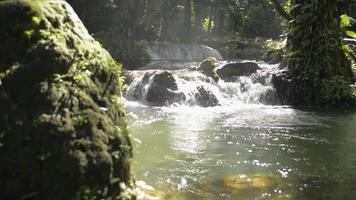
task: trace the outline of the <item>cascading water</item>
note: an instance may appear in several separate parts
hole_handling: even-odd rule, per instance
[[[190,70],[195,68],[199,65],[196,63],[185,63],[185,66],[189,66],[188,69],[172,70],[164,70],[172,74],[178,88],[173,92],[181,97],[174,99],[169,103],[193,106],[201,104],[200,100],[202,90],[208,94],[201,98],[208,98],[210,97],[216,99],[218,103],[215,105],[227,106],[241,104],[277,104],[278,100],[275,96],[273,85],[271,84],[272,75],[277,69],[277,65],[270,65],[263,63],[259,63],[260,68],[261,69],[249,76],[243,76],[235,77],[228,81],[220,80],[216,82],[211,78],[197,71]],[[150,89],[154,83],[155,85],[154,76],[162,72],[162,70],[140,70],[138,71],[131,71],[130,76],[134,77],[132,82],[128,88],[126,94],[126,98],[130,100],[136,100],[150,105],[150,102],[147,102],[147,94],[150,90]],[[220,62],[220,67],[226,64],[226,62]]]

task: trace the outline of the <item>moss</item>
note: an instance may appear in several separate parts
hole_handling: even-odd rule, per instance
[[[217,60],[215,58],[211,57],[210,57],[205,60],[201,62],[199,67],[198,70],[199,71],[208,76],[212,78],[216,81],[218,81],[220,78],[216,72],[217,64]]]
[[[123,87],[121,75],[121,65],[115,62],[107,52],[89,34],[68,4],[63,1],[35,0],[14,1],[8,0],[0,2],[0,38],[1,44],[0,55],[0,158],[0,199],[19,199],[29,195],[36,199],[113,199],[117,197],[132,198],[125,190],[133,186],[130,162],[132,155],[132,147],[129,134],[127,130],[126,115],[120,100]],[[123,189],[120,184],[129,186]]]

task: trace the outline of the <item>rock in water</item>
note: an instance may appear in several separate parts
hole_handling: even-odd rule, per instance
[[[176,81],[171,73],[166,71],[164,71],[153,75],[152,80],[146,94],[146,99],[149,104],[153,106],[163,106],[172,104],[176,102],[178,102],[185,101],[185,97],[183,93],[179,92],[178,93],[178,89]]]
[[[197,102],[200,106],[206,107],[210,107],[217,106],[219,103],[218,99],[216,97],[211,91],[207,89],[202,86],[198,86],[197,89],[198,93],[195,94],[195,98]]]
[[[0,2],[0,105],[0,199],[42,199],[46,200],[83,199],[129,199],[134,197],[128,192],[133,185],[130,164],[132,156],[132,147],[127,129],[125,112],[121,102],[121,94],[122,84],[120,74],[120,67],[102,47],[92,38],[71,8],[65,1],[55,0],[22,1],[6,0]]]
[[[198,70],[199,71],[204,74],[212,78],[216,81],[218,81],[220,78],[216,71],[217,65],[217,60],[215,58],[211,57],[208,58],[200,63],[200,67],[199,65]]]
[[[256,71],[260,69],[260,68],[257,63],[253,62],[237,62],[233,63],[229,63],[221,67],[216,71],[219,76],[223,79],[228,79],[234,76],[249,76],[254,73],[256,73]]]

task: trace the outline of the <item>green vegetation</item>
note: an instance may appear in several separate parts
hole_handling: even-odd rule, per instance
[[[214,58],[210,57],[203,61],[202,61],[198,69],[198,71],[199,71],[208,76],[212,78],[216,81],[218,81],[220,78],[216,72],[217,64],[217,60]]]
[[[123,62],[125,67],[129,69],[141,67],[150,60],[144,52],[147,41],[154,41],[184,43],[200,43],[209,45],[220,50],[225,58],[260,59],[264,51],[264,41],[270,38],[278,39],[283,32],[287,23],[283,22],[281,17],[274,11],[272,6],[266,1],[244,0],[229,0],[225,1],[215,0],[132,0],[125,1],[97,0],[92,1],[74,0],[68,0],[88,28],[103,44],[115,58]],[[287,0],[281,1],[285,5]]]
[[[292,76],[292,83],[291,96],[298,105],[305,106],[309,105],[332,104],[343,101],[339,98],[350,97],[353,93],[345,94],[345,92],[351,92],[351,89],[343,89],[335,95],[330,95],[329,91],[336,89],[332,86],[336,79],[337,81],[349,85],[354,82],[354,78],[351,69],[351,65],[349,61],[346,57],[342,47],[341,38],[342,34],[337,16],[337,9],[338,5],[337,1],[331,2],[324,0],[320,0],[310,4],[308,1],[295,0],[291,2],[292,9],[290,13],[293,19],[291,23],[288,35],[287,52],[288,50],[288,68]]]
[[[115,62],[108,53],[92,38],[68,5],[62,1],[8,1],[0,1],[0,38],[1,42],[0,53],[0,113],[0,199],[7,199],[81,199],[100,199],[131,198],[128,192],[133,185],[130,163],[132,152],[130,137],[127,128],[126,115],[121,101],[122,79],[120,75],[121,65]]]

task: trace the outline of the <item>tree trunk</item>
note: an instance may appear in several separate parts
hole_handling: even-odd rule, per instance
[[[292,17],[285,11],[283,7],[280,3],[279,0],[271,0],[271,1],[273,4],[275,8],[280,15],[289,21],[292,20]]]
[[[215,26],[213,30],[213,34],[216,36],[221,36],[223,32],[224,27],[225,11],[222,4],[218,3],[216,4],[215,5],[215,11],[214,18]]]
[[[163,3],[163,7],[162,20],[162,24],[160,36],[160,41],[167,41],[168,37],[168,33],[169,13],[167,12],[169,9],[169,4],[168,0],[165,0]]]
[[[292,0],[292,5],[291,16],[293,19],[290,24],[290,29],[288,35],[287,49],[288,51],[288,67],[291,74],[292,80],[290,95],[294,104],[303,105],[316,105],[334,103],[332,99],[325,97],[325,90],[328,90],[326,83],[331,80],[342,79],[348,83],[353,82],[353,76],[350,63],[347,59],[343,51],[342,46],[341,31],[339,26],[339,22],[337,14],[338,10],[338,5],[337,1],[323,0],[318,0],[310,2],[310,0]]]
[[[194,25],[197,37],[198,36],[200,35],[202,30],[201,31],[202,21],[202,17],[203,1],[201,0],[194,0],[195,10],[195,20]]]
[[[213,16],[214,12],[214,7],[210,5],[210,11],[208,25],[208,30],[207,30],[210,34],[213,24],[212,25],[213,22],[213,18],[214,14]]]
[[[191,25],[192,11],[191,0],[185,0],[184,9],[184,28],[185,32],[183,34],[183,41],[186,42],[190,42],[191,40]]]

